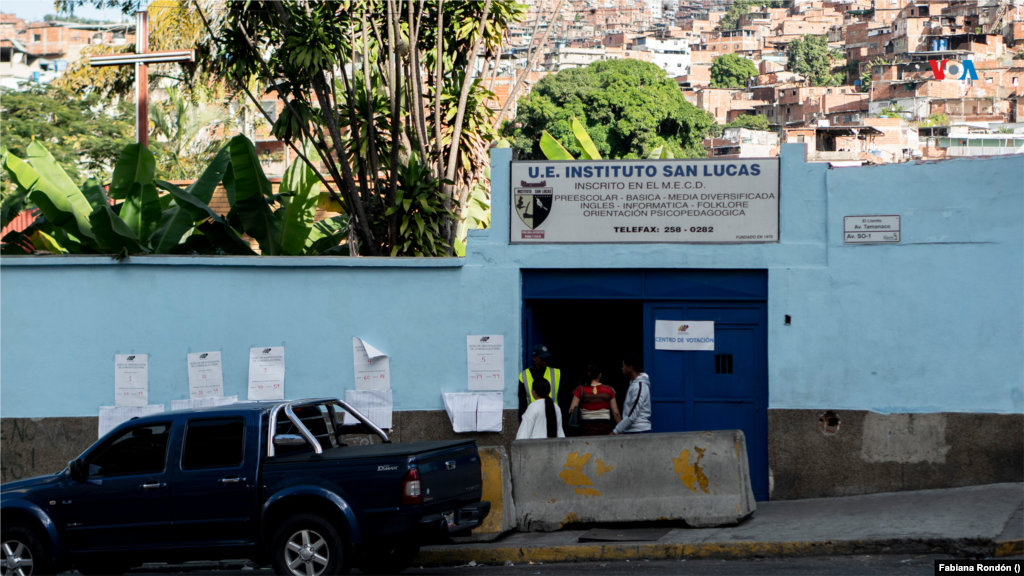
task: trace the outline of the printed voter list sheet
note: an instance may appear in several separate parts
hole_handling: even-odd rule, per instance
[[[390,383],[389,357],[365,341],[357,337],[353,337],[353,353],[355,384],[357,390],[385,390],[391,388]]]
[[[98,437],[101,438],[122,423],[136,417],[141,417],[164,412],[164,405],[158,405],[132,406],[101,406],[99,409],[99,426]]]
[[[393,400],[392,389],[384,390],[346,390],[346,402],[381,429],[392,429]],[[346,424],[356,424],[358,420],[346,413]]]
[[[655,350],[702,351],[714,351],[714,321],[657,320],[655,328]]]
[[[148,406],[148,354],[115,354],[115,406]]]
[[[250,348],[248,387],[248,400],[267,400],[284,399],[284,385],[285,369],[284,346],[279,347]]]
[[[445,407],[453,426],[453,431],[457,433],[476,431],[478,398],[476,394],[468,393],[445,393],[442,388],[442,394]]]
[[[221,352],[215,351],[213,352],[191,353],[187,355],[190,398],[223,397],[223,382],[221,358]]]
[[[171,410],[180,410],[220,406],[233,404],[237,402],[237,395],[232,396],[213,396],[201,398],[180,399],[171,401]]]
[[[504,348],[502,335],[477,335],[475,336],[467,336],[467,361],[469,382],[468,386],[470,390],[504,390]]]
[[[486,392],[484,393],[477,393],[478,398],[477,411],[477,426],[476,430],[482,432],[502,432],[503,394],[499,392]]]

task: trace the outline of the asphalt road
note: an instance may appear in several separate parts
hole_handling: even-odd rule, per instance
[[[951,558],[944,555],[864,555],[858,556],[733,560],[708,559],[596,562],[544,564],[519,564],[511,566],[464,566],[440,568],[409,568],[402,574],[422,576],[441,575],[474,576],[625,576],[676,574],[691,576],[790,576],[821,576],[912,576],[934,575],[934,560]],[[144,570],[135,570],[131,574],[147,574],[153,576],[165,574],[187,574],[191,576],[264,576],[271,573],[269,569],[257,570],[220,570],[177,572],[158,572],[153,565]]]

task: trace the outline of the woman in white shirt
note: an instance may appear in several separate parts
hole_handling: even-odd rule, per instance
[[[565,437],[562,427],[561,414],[550,397],[550,384],[546,378],[538,378],[533,385],[533,394],[536,400],[529,405],[523,415],[522,421],[515,439],[558,438]]]

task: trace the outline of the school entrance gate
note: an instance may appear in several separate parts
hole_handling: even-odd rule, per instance
[[[562,370],[562,387],[571,390],[581,383],[583,368],[592,363],[602,367],[603,382],[616,388],[618,399],[624,398],[628,383],[620,371],[622,355],[629,351],[643,352],[644,368],[652,380],[652,424],[654,432],[742,429],[746,438],[755,499],[768,500],[767,407],[768,396],[767,317],[767,270],[522,270],[524,366],[531,364],[530,351],[537,343],[547,345],[553,355],[550,364]],[[655,321],[714,321],[715,351],[685,351],[655,350]]]

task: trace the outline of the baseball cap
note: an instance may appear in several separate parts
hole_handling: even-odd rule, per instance
[[[532,348],[532,356],[535,356],[544,359],[548,358],[552,356],[548,349],[545,345],[539,344]]]

